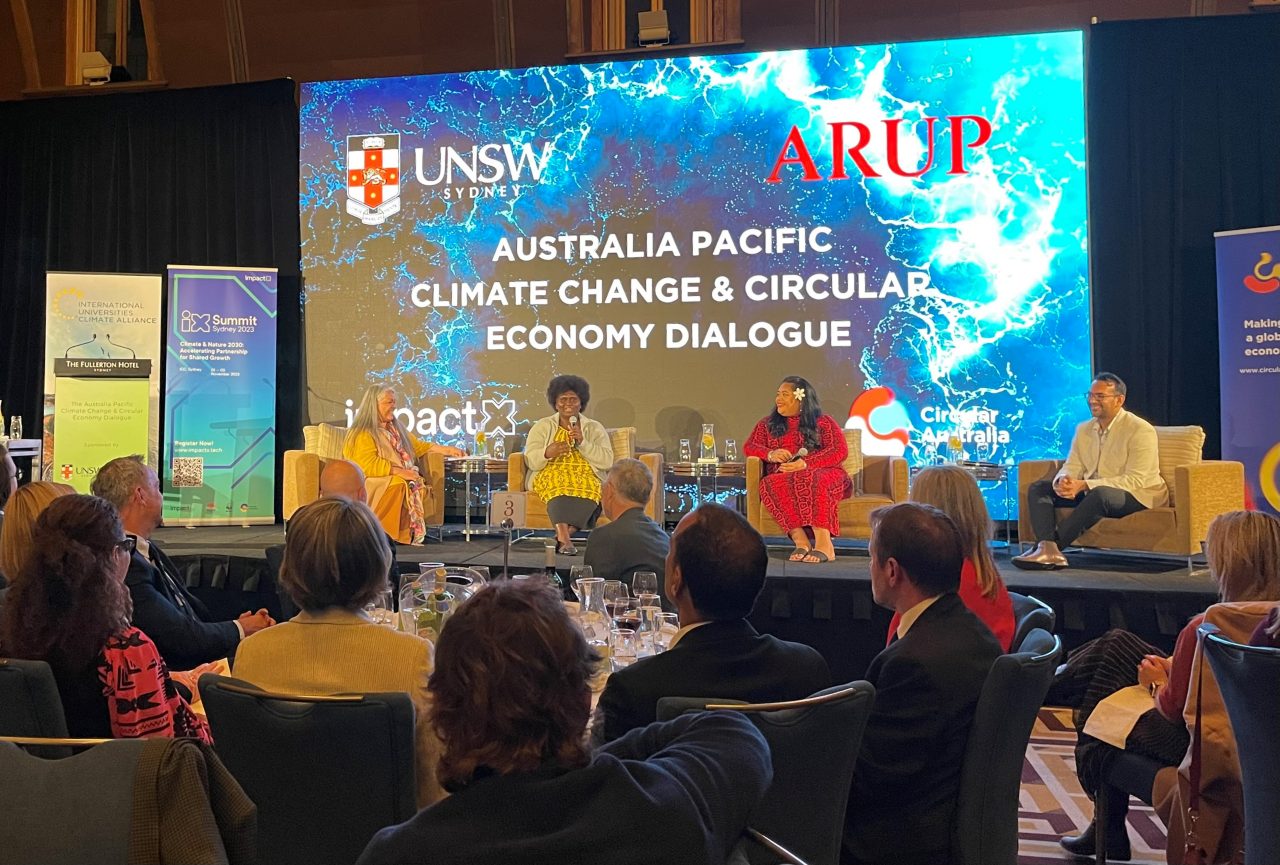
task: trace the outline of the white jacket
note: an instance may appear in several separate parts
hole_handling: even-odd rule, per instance
[[[1089,489],[1102,486],[1120,489],[1128,492],[1147,508],[1162,507],[1168,503],[1168,489],[1159,471],[1158,444],[1155,429],[1150,423],[1122,409],[1111,423],[1104,439],[1097,419],[1091,419],[1077,426],[1066,462],[1055,477],[1055,482],[1064,477],[1084,480]]]
[[[582,428],[583,440],[578,446],[579,451],[596,472],[602,481],[615,460],[609,437],[601,423],[580,414],[579,419]],[[525,461],[529,472],[525,479],[525,490],[532,490],[536,474],[548,464],[544,451],[553,439],[559,424],[559,414],[553,414],[534,423],[527,437],[524,451]]]

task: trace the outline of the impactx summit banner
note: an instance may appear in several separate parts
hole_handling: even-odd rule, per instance
[[[165,380],[164,516],[170,524],[255,524],[274,523],[277,272],[275,268],[204,267],[171,265],[168,269],[167,360]]]
[[[1065,453],[1090,377],[1082,38],[1079,32],[1058,33],[309,84],[302,85],[300,179],[310,415],[341,420],[369,381],[396,385],[403,419],[421,435],[455,441],[480,431],[518,433],[547,413],[546,384],[557,372],[584,375],[592,387],[587,413],[610,426],[636,426],[641,445],[668,449],[714,422],[717,438],[745,439],[785,375],[804,375],[839,422],[863,428],[864,450],[929,460],[952,430],[960,432],[969,456],[1006,461]]]

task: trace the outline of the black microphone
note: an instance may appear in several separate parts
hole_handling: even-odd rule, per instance
[[[787,463],[796,461],[808,455],[809,452],[807,448],[801,447],[791,458],[785,461]]]
[[[513,518],[507,517],[500,522],[499,527],[504,530],[503,535],[503,578],[509,580],[510,578],[509,563],[509,556],[511,541],[511,532],[514,527]]]

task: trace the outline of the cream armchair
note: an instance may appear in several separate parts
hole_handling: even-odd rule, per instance
[[[284,484],[282,496],[283,515],[286,521],[300,508],[319,498],[319,478],[325,463],[332,459],[342,459],[342,448],[347,429],[329,424],[322,424],[304,426],[304,450],[286,450],[283,463]],[[430,453],[419,460],[419,468],[428,481],[425,520],[427,526],[441,526],[444,521],[444,485],[445,461],[441,453]]]
[[[1148,509],[1120,518],[1105,518],[1081,535],[1072,545],[1100,549],[1137,551],[1185,557],[1190,568],[1211,521],[1220,514],[1244,508],[1244,471],[1242,463],[1231,461],[1206,461],[1202,459],[1204,430],[1197,426],[1156,427],[1159,455],[1159,470],[1168,487],[1170,500],[1166,507]],[[1033,542],[1034,536],[1026,505],[1028,488],[1036,480],[1054,478],[1063,460],[1034,460],[1020,463],[1018,469],[1019,536],[1021,543]],[[1058,509],[1059,518],[1067,514],[1069,509]]]
[[[843,465],[853,485],[854,494],[839,503],[838,510],[840,537],[870,540],[870,515],[876,508],[906,501],[908,497],[909,474],[907,461],[902,457],[862,455],[860,431],[844,430],[849,453]],[[746,501],[748,522],[764,536],[786,536],[785,532],[761,504],[759,488],[765,464],[757,457],[748,457],[746,465]]]
[[[665,493],[662,454],[647,453],[637,456],[635,452],[636,431],[634,427],[607,429],[615,461],[625,458],[638,458],[649,468],[654,478],[654,485],[649,500],[645,505],[645,513],[661,525],[665,506]],[[527,466],[522,452],[515,452],[508,457],[508,492],[525,494],[525,525],[518,528],[537,529],[553,529],[546,510],[546,505],[537,494],[526,488]],[[603,516],[600,521],[608,521]]]

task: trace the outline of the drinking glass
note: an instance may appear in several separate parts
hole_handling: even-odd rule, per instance
[[[423,577],[434,575],[435,569],[445,567],[445,564],[441,562],[420,562],[418,565],[419,575]]]
[[[648,607],[656,607],[661,612],[661,597],[656,593],[640,593],[636,595],[637,606],[641,609]]]
[[[726,462],[736,462],[740,461],[738,447],[734,439],[725,439],[725,456],[724,458]]]
[[[638,597],[643,594],[647,593],[652,594],[657,593],[658,589],[657,574],[652,571],[636,571],[633,576],[632,583],[632,589],[634,594]]]
[[[619,628],[629,629],[634,631],[638,629],[640,623],[639,600],[631,598],[615,601],[610,612],[613,621],[614,627]],[[606,609],[611,606],[606,602]]]
[[[570,567],[570,585],[574,594],[581,603],[582,597],[580,584],[583,579],[589,579],[593,578],[593,570],[592,566],[582,565],[574,565]]]
[[[505,437],[499,432],[492,437],[491,442],[491,455],[493,459],[500,460],[506,460]]]
[[[659,615],[661,611],[657,595],[644,595],[640,601],[639,613],[640,617],[637,629],[637,657],[647,657],[656,654],[656,640],[660,625]]]
[[[637,643],[635,630],[627,628],[614,628],[610,634],[611,664],[612,670],[616,671],[626,668],[636,661],[637,653]]]
[[[10,439],[17,440],[22,438],[23,430],[22,417],[15,413],[11,418],[10,423]]]
[[[687,463],[692,461],[692,454],[691,443],[689,439],[679,439],[678,462]]]
[[[387,626],[394,630],[397,628],[397,618],[395,613],[392,609],[391,593],[389,588],[380,593],[368,603],[364,605],[364,612],[376,623]]]
[[[656,652],[663,652],[667,650],[679,629],[678,615],[674,613],[663,612],[658,614],[659,626],[654,640]]]

